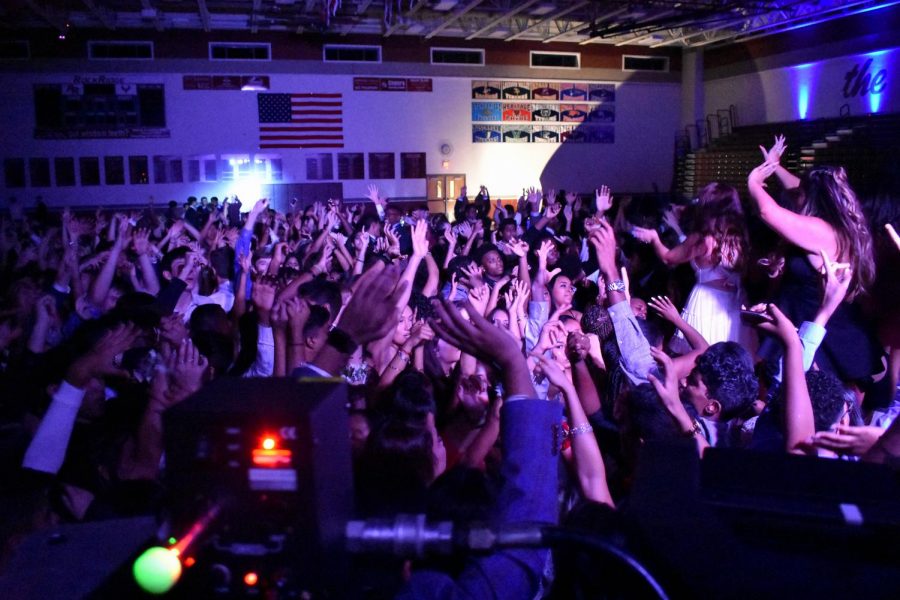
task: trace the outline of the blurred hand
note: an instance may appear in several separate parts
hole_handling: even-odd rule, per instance
[[[885,430],[879,427],[871,426],[860,426],[838,425],[833,432],[816,432],[811,441],[812,446],[832,451],[838,454],[846,455],[861,456],[874,446]]]
[[[378,261],[360,277],[356,284],[356,288],[341,317],[339,327],[357,343],[361,345],[384,337],[396,327],[399,321],[400,309],[397,305],[407,286],[407,282],[399,282],[399,272],[394,268],[386,268],[382,262]]]
[[[65,379],[74,386],[82,389],[94,378],[102,379],[108,376],[115,376],[128,377],[127,371],[123,370],[118,362],[120,356],[134,344],[139,334],[137,327],[130,323],[119,325],[106,333],[97,341],[90,351],[76,359],[70,366]]]

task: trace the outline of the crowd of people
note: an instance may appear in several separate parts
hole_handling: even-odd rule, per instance
[[[627,497],[643,443],[690,438],[701,453],[711,446],[892,463],[900,458],[900,428],[891,425],[900,410],[900,313],[893,302],[900,242],[894,230],[900,211],[892,197],[857,198],[842,168],[816,167],[796,177],[779,165],[786,141],[779,137],[747,179],[747,195],[724,183],[709,183],[692,202],[614,196],[606,186],[587,194],[529,188],[515,201],[492,200],[484,185],[471,201],[464,187],[450,218],[388,200],[372,185],[366,203],[292,201],[285,213],[274,210],[266,200],[194,199],[161,211],[12,211],[3,217],[0,239],[0,358],[5,556],[28,532],[57,523],[157,512],[164,495],[162,414],[214,379],[248,377],[342,377],[348,383],[347,432],[353,449],[357,506],[363,517],[425,512],[435,519],[560,521],[586,503],[614,508]],[[449,585],[505,597],[529,597],[550,586],[543,553],[525,550],[493,556],[479,571],[464,563],[445,575],[417,567],[405,571],[407,597],[444,594]],[[505,574],[490,581],[478,574],[492,570]]]

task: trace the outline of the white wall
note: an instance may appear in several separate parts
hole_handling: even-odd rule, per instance
[[[842,105],[848,104],[852,115],[900,112],[900,78],[898,72],[900,61],[900,47],[871,53],[853,55],[728,77],[708,79],[705,86],[707,111],[711,112],[733,104],[737,107],[738,125],[745,125],[772,122],[783,122],[800,119],[833,118],[839,116]],[[868,69],[870,80],[883,70],[883,85],[878,94],[864,93],[862,87],[852,96],[853,80],[848,87],[848,96],[844,92],[848,74],[856,65],[861,69],[868,60],[872,61]]]
[[[271,92],[343,92],[345,148],[333,152],[427,152],[428,173],[441,173],[440,143],[449,142],[454,148],[447,173],[466,173],[469,186],[487,185],[494,197],[516,197],[524,186],[539,185],[542,173],[556,152],[565,149],[554,161],[554,177],[544,180],[546,185],[586,191],[604,183],[616,190],[641,192],[669,188],[672,176],[674,134],[680,123],[680,85],[664,83],[617,83],[616,143],[567,145],[549,144],[473,144],[471,140],[471,78],[433,78],[433,92],[354,92],[351,75],[309,75],[271,74]],[[13,195],[30,202],[39,194],[52,206],[64,203],[83,205],[142,202],[151,195],[160,203],[173,199],[181,201],[188,195],[226,195],[234,190],[222,183],[153,184],[152,157],[158,155],[255,154],[258,150],[256,92],[182,90],[182,73],[113,73],[131,83],[165,83],[168,139],[34,140],[34,83],[70,83],[75,73],[0,74],[0,158],[75,156],[80,156],[100,156],[114,156],[147,155],[151,161],[151,183],[147,185],[2,189],[0,199]],[[424,198],[425,180],[400,180],[398,163],[396,180],[376,182],[388,197]],[[300,150],[266,150],[283,156],[285,182],[306,182],[305,152]],[[344,198],[363,197],[368,180],[344,181]]]

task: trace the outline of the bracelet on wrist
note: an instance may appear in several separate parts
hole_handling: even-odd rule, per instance
[[[570,437],[576,437],[576,436],[593,432],[593,427],[588,423],[584,423],[576,427],[569,428],[567,435]]]
[[[703,435],[703,429],[701,425],[697,419],[693,419],[691,429],[687,431],[683,432],[684,438],[692,439],[698,435]]]

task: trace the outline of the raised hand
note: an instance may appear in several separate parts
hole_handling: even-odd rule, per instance
[[[469,320],[465,319],[449,300],[432,302],[437,318],[430,323],[435,333],[450,344],[486,363],[509,369],[515,367],[528,371],[518,343],[513,338],[484,318],[470,303],[467,307]],[[508,394],[519,393],[511,389],[506,389]],[[533,385],[530,392],[522,392],[533,394]]]
[[[472,237],[473,232],[473,228],[471,224],[467,221],[462,223],[457,227],[457,231],[459,235],[468,239]]]
[[[422,258],[427,254],[429,249],[427,237],[427,229],[428,229],[426,221],[422,220],[416,222],[415,226],[412,229],[411,235],[412,241],[412,252],[414,257]]]
[[[781,158],[787,147],[785,137],[784,135],[776,135],[774,145],[767,151],[764,146],[759,146],[765,162],[772,162],[779,163]]]
[[[454,248],[457,243],[457,233],[454,232],[452,227],[447,226],[444,230],[443,235],[445,239],[446,239],[448,243],[450,248]]]
[[[614,278],[618,271],[616,264],[616,248],[617,250],[615,235],[611,225],[604,221],[600,221],[598,228],[591,233],[589,240],[595,250],[600,268],[601,274],[606,278]]]
[[[665,374],[662,382],[652,374],[648,374],[648,379],[662,400],[664,405],[668,407],[680,405],[679,385],[677,371],[671,358],[664,352],[651,346],[650,351],[652,356],[661,366]]]
[[[398,282],[399,274],[395,268],[385,268],[381,261],[377,261],[374,266],[365,272],[358,281],[355,290],[340,319],[340,328],[345,332],[358,344],[364,344],[384,337],[396,327],[399,320],[400,310],[397,306],[398,299],[402,297],[407,286],[406,282]]]
[[[410,331],[410,336],[404,344],[404,351],[409,353],[421,344],[426,341],[433,339],[435,334],[432,328],[423,320],[419,320],[414,323]]]
[[[270,325],[275,330],[286,330],[289,320],[286,304],[287,304],[288,300],[282,298],[275,301],[270,318]]]
[[[508,244],[510,249],[516,256],[521,258],[526,256],[528,252],[529,248],[528,243],[522,240],[514,240]]]
[[[285,310],[291,335],[291,339],[295,342],[299,342],[302,338],[302,332],[310,313],[310,308],[307,302],[296,296],[294,296],[284,301]]]
[[[490,294],[490,290],[486,283],[482,283],[479,285],[475,285],[471,287],[468,294],[470,303],[473,307],[480,315],[484,315],[489,301]]]
[[[364,232],[358,232],[354,237],[353,242],[354,248],[358,257],[364,256],[367,251],[369,245],[368,242],[368,235]]]
[[[370,199],[374,204],[384,206],[386,202],[384,198],[380,196],[378,186],[373,184],[367,185],[367,193],[366,197]]]
[[[587,357],[590,351],[590,341],[587,335],[572,331],[569,334],[566,341],[566,354],[569,360],[573,362],[583,360]]]
[[[647,304],[654,310],[664,319],[673,323],[681,319],[680,313],[671,301],[667,296],[653,296]]]
[[[557,217],[562,209],[561,205],[557,204],[549,204],[546,209],[545,216],[549,219],[553,219]]]
[[[451,276],[450,287],[448,297],[451,301],[455,300],[458,292],[458,285],[459,283],[455,272]]]
[[[268,208],[269,202],[268,198],[260,198],[254,205],[251,209],[250,214],[254,219],[261,213]]]
[[[123,217],[118,223],[117,232],[117,236],[115,242],[115,247],[122,250],[129,238],[128,233],[131,226],[129,220]]]
[[[537,208],[538,208],[543,197],[542,191],[533,187],[529,187],[527,191],[527,200],[531,207],[532,212],[536,212]]]
[[[72,363],[67,372],[66,380],[76,387],[83,388],[94,378],[103,378],[107,376],[128,376],[127,371],[121,369],[119,357],[134,344],[140,332],[134,325],[129,323],[120,325],[104,334],[95,344],[89,352],[81,356]]]
[[[767,160],[752,170],[748,176],[748,186],[757,186],[766,187],[765,181],[774,173],[779,164],[777,161]]]
[[[149,240],[150,232],[148,229],[135,229],[132,234],[132,244],[135,251],[139,256],[147,255],[150,250],[150,244]]]
[[[885,226],[886,231],[897,248],[900,252],[900,236],[895,229],[891,223],[886,223]]]
[[[601,187],[596,189],[595,194],[595,200],[596,212],[601,215],[606,213],[611,208],[613,200],[609,187],[605,185],[601,185]]]
[[[839,425],[832,431],[817,432],[811,441],[811,445],[818,448],[822,448],[843,455],[861,456],[870,450],[885,431],[883,428],[874,426],[861,426]]]
[[[200,353],[190,338],[186,338],[179,346],[176,354],[172,376],[174,387],[181,391],[181,396],[185,397],[199,390],[202,385],[204,376],[208,366],[208,359]]]
[[[400,256],[400,245],[398,236],[392,231],[390,227],[384,227],[384,233],[387,243],[386,251],[389,255],[396,256]]]
[[[787,316],[774,304],[766,304],[764,313],[769,319],[755,325],[759,328],[776,336],[785,343],[797,337],[797,329]]]
[[[852,270],[849,263],[838,263],[832,261],[825,250],[821,250],[821,254],[823,261],[823,270],[824,272],[822,310],[826,312],[830,316],[838,308],[845,298],[852,279]]]
[[[565,372],[560,367],[554,359],[542,355],[535,357],[542,373],[551,383],[565,392],[569,393],[575,389]]]
[[[643,228],[634,226],[631,230],[631,233],[635,239],[643,243],[651,243],[657,240],[659,236],[657,230],[653,229]]]

